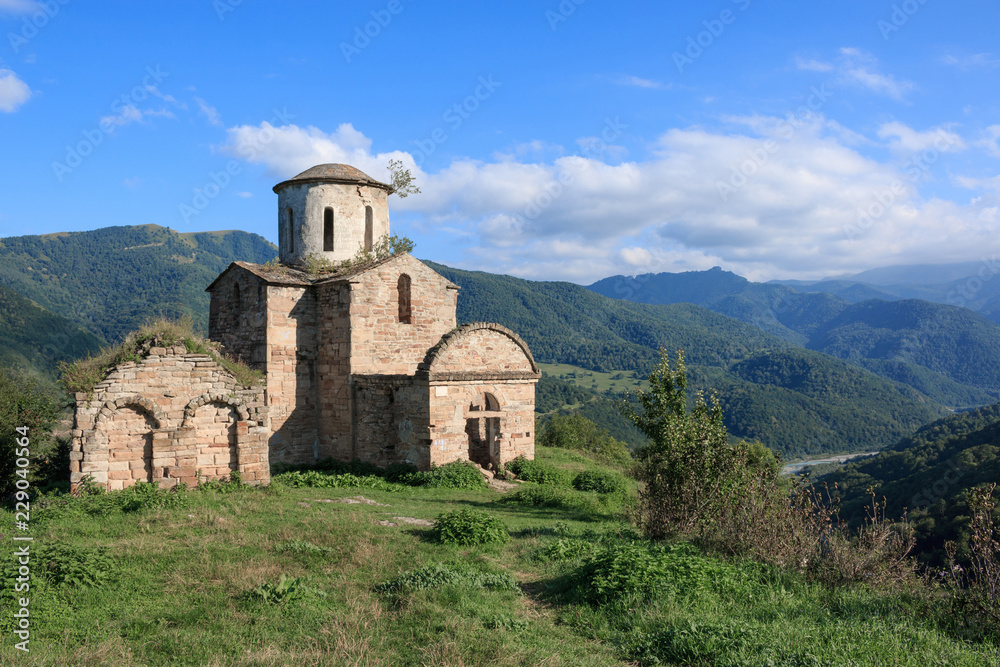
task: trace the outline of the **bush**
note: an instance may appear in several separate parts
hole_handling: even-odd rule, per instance
[[[519,456],[506,464],[506,471],[514,474],[520,480],[546,485],[561,486],[569,486],[570,478],[568,473],[552,466],[533,459],[528,459],[523,456]]]
[[[587,491],[605,494],[620,492],[625,492],[625,485],[624,481],[620,476],[613,473],[601,471],[583,471],[576,476],[573,480],[573,487],[580,491]]]
[[[475,572],[442,564],[436,564],[404,573],[387,582],[375,586],[376,592],[386,594],[398,594],[438,588],[448,585],[453,585],[468,588],[482,588],[501,591],[519,591],[517,583],[508,573],[489,573]]]
[[[282,573],[278,585],[268,582],[246,592],[241,596],[245,601],[276,605],[303,599],[309,597],[317,596],[326,597],[326,593],[306,584],[302,577],[288,577]]]
[[[534,507],[556,508],[585,513],[595,513],[599,511],[599,505],[590,497],[584,496],[571,490],[552,486],[526,486],[503,496],[496,502]]]
[[[76,588],[84,588],[102,585],[110,579],[115,570],[115,564],[106,548],[86,548],[65,544],[47,545],[36,551],[32,560],[37,569],[33,570],[38,572],[54,585],[64,585]]]
[[[510,538],[508,530],[502,521],[498,518],[480,511],[466,508],[441,515],[437,518],[432,533],[433,538],[442,544],[479,545],[491,543],[505,544]]]
[[[44,386],[29,375],[0,368],[0,498],[4,498],[17,491],[18,471],[23,470],[34,488],[40,480],[35,472],[38,456],[53,449],[54,445],[50,433],[59,412],[58,398],[55,391]],[[28,465],[18,467],[17,460],[28,458]]]
[[[654,599],[664,598],[692,600],[713,594],[746,594],[752,582],[742,571],[732,565],[700,555],[696,548],[684,543],[667,546],[632,544],[614,545],[603,550],[580,569],[575,577],[578,595],[591,605],[608,604],[625,598]]]
[[[625,443],[615,439],[605,430],[598,427],[594,422],[579,414],[563,415],[556,414],[543,428],[536,442],[540,446],[561,448],[587,452],[597,460],[618,467],[629,467],[632,463],[632,456]]]
[[[429,471],[422,471],[400,476],[402,481],[413,486],[425,486],[433,488],[467,489],[476,490],[485,488],[487,483],[478,465],[467,461],[455,461],[442,466],[434,467]]]

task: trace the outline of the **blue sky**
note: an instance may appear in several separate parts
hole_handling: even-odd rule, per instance
[[[258,0],[111,2],[0,0],[0,237],[151,223],[186,232],[242,228],[276,241],[277,213],[272,185],[317,163],[346,161],[383,180],[388,159],[400,159],[413,170],[422,194],[390,200],[393,231],[413,238],[417,256],[461,267],[585,283],[613,274],[705,269],[718,265],[755,279],[816,278],[886,265],[991,260],[1000,254],[1000,84],[1000,7],[994,2],[845,0],[835,3],[746,0],[652,3],[575,0],[504,3],[450,3],[421,0],[280,3]]]

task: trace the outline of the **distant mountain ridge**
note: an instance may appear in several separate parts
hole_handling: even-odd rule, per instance
[[[852,451],[889,445],[918,426],[945,413],[940,405],[906,386],[818,352],[803,349],[747,323],[686,303],[665,305],[637,303],[605,297],[573,283],[528,281],[508,276],[455,269],[428,261],[431,267],[461,287],[458,310],[459,321],[492,320],[514,329],[526,340],[538,361],[570,364],[599,371],[636,369],[645,375],[656,363],[660,346],[671,352],[684,348],[693,387],[717,390],[722,400],[727,426],[735,436],[759,439],[786,457],[824,451]],[[720,283],[741,284],[730,276],[718,276]],[[703,290],[709,296],[720,293],[717,284]]]
[[[803,291],[807,286],[752,282],[717,267],[710,271],[650,274],[635,277],[615,276],[591,284],[588,288],[602,295],[643,303],[658,304],[689,302],[753,325],[788,342],[840,358],[890,379],[911,385],[931,399],[956,408],[988,404],[1000,398],[1000,325],[966,308],[898,296],[861,283],[837,282],[834,294],[822,291]],[[952,275],[960,269],[951,269],[943,275]]]
[[[261,236],[240,231],[183,233],[155,225],[111,227],[92,231],[2,238],[0,242],[0,284],[60,316],[70,319],[97,335],[106,343],[113,343],[142,324],[151,316],[177,317],[190,314],[199,330],[207,332],[208,296],[204,288],[234,260],[265,263],[277,255],[277,248]]]

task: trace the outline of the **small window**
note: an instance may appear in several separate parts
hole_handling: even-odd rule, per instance
[[[334,250],[334,217],[333,208],[327,207],[324,211],[324,244],[323,248],[325,252],[330,252]]]
[[[233,307],[238,313],[241,308],[241,291],[240,287],[238,283],[234,283],[232,295]]]
[[[291,207],[287,208],[287,228],[288,250],[289,254],[294,253],[294,238],[295,234],[294,221],[294,215]]]
[[[400,324],[412,324],[411,292],[411,278],[406,274],[401,274],[397,282],[398,302],[398,320]]]
[[[367,250],[372,250],[373,244],[373,210],[371,206],[366,206],[365,211],[365,224],[364,247]]]

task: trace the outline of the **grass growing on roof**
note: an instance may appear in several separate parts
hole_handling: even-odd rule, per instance
[[[186,316],[178,320],[157,319],[151,320],[141,328],[127,335],[123,341],[92,356],[70,363],[60,363],[62,385],[72,394],[77,393],[91,394],[95,386],[105,379],[116,366],[128,362],[140,362],[152,347],[183,345],[189,354],[206,354],[233,375],[240,386],[249,387],[264,382],[264,374],[251,368],[245,364],[220,352],[216,345],[196,334],[190,317]]]

